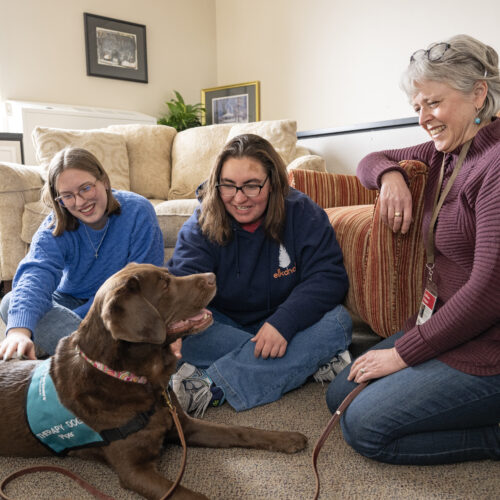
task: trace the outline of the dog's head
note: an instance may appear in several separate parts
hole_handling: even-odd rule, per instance
[[[171,342],[178,338],[202,331],[212,324],[212,314],[205,308],[215,295],[216,289],[216,282],[214,273],[199,274],[182,277],[176,277],[170,274],[167,269],[148,264],[138,264],[132,263],[110,277],[101,287],[96,295],[95,304],[100,310],[100,315],[104,325],[114,339],[137,343],[163,344]]]

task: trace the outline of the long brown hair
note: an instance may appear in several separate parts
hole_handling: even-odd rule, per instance
[[[55,199],[58,195],[56,184],[58,177],[64,171],[72,168],[88,172],[98,180],[104,183],[106,187],[107,197],[107,207],[106,211],[108,215],[118,214],[122,211],[119,202],[112,194],[109,177],[96,157],[87,150],[79,148],[65,148],[57,153],[52,159],[49,166],[47,180],[44,185],[42,193],[42,198],[45,204],[54,210],[54,220],[52,226],[55,229],[51,232],[55,236],[59,236],[65,231],[77,230],[80,221],[66,209],[59,204]]]
[[[229,158],[237,158],[248,157],[260,162],[266,171],[270,188],[268,203],[263,224],[266,235],[277,242],[281,242],[282,234],[285,218],[285,199],[289,192],[289,186],[285,163],[275,149],[266,139],[254,134],[244,134],[234,138],[227,144],[219,155],[207,181],[202,187],[199,193],[202,203],[202,208],[199,218],[199,224],[202,232],[210,241],[223,245],[227,244],[233,237],[232,220],[227,211],[216,187],[220,180],[220,176],[223,165]]]

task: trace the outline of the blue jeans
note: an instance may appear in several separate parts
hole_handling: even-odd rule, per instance
[[[280,358],[256,358],[254,354],[255,344],[250,340],[257,332],[264,322],[244,327],[217,311],[212,309],[214,324],[202,333],[184,338],[182,349],[182,360],[205,370],[215,384],[223,389],[228,402],[237,412],[277,400],[285,393],[300,386],[322,365],[328,362],[337,354],[347,349],[351,341],[352,325],[349,313],[340,305],[326,313],[317,323],[298,333],[289,341],[285,355]]]
[[[53,355],[55,351],[58,341],[62,338],[69,335],[79,327],[82,318],[72,310],[85,303],[87,299],[80,299],[55,291],[53,294],[53,303],[52,307],[40,320],[32,333],[32,337],[34,344],[48,354]],[[0,305],[0,316],[6,325],[11,294],[10,292],[4,296]]]
[[[473,376],[459,371],[435,359],[408,368],[371,382],[350,405],[341,419],[341,425],[344,437],[348,444],[361,454],[369,458],[388,463],[425,465],[451,463],[473,460],[490,459],[500,459],[500,375],[490,376]],[[347,380],[351,366],[347,366],[333,381],[328,388],[326,400],[332,414],[347,394],[357,385]],[[391,348],[403,332],[399,332],[376,345],[373,349]]]

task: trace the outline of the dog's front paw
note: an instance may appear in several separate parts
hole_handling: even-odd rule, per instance
[[[286,432],[284,438],[282,442],[282,451],[286,453],[295,453],[302,450],[306,448],[307,444],[307,437],[301,433],[295,432]]]

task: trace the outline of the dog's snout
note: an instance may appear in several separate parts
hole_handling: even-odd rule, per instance
[[[216,282],[216,277],[214,273],[208,272],[210,273],[205,273],[201,275],[204,278],[208,285],[213,286],[215,286]]]

